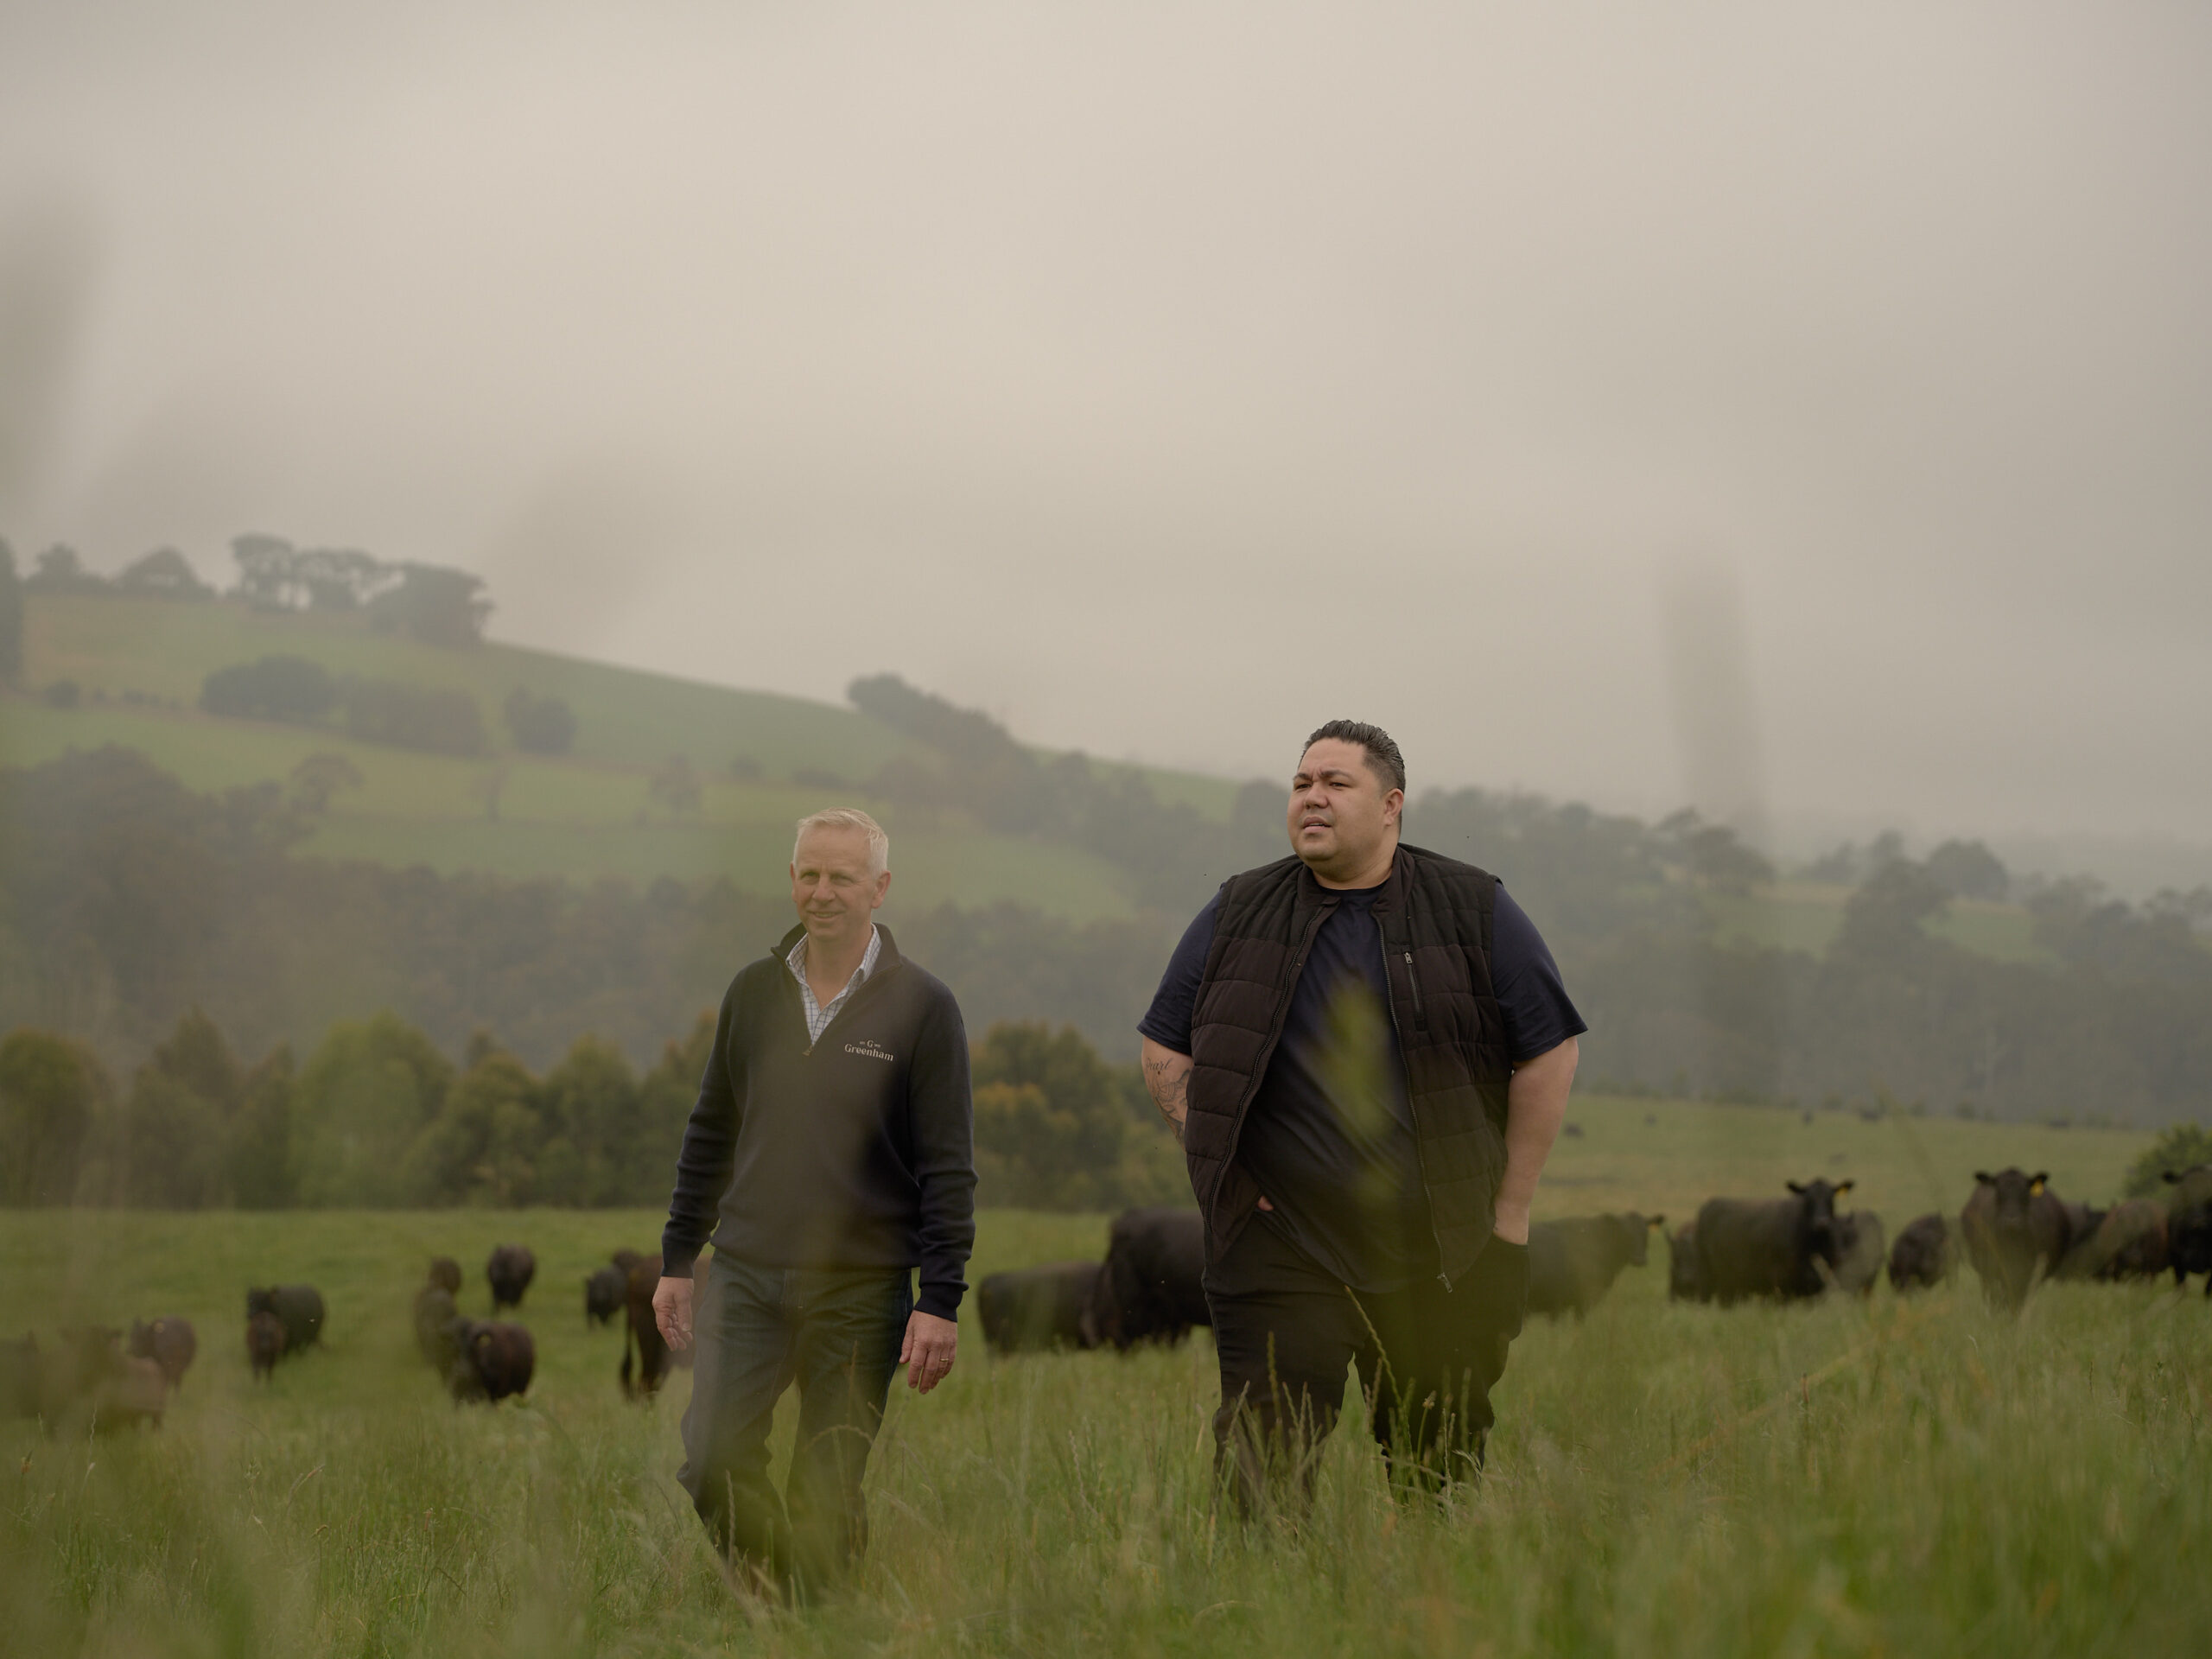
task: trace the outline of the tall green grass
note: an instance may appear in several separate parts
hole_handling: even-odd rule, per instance
[[[650,1408],[619,1398],[614,1334],[582,1326],[580,1276],[611,1248],[653,1237],[652,1215],[550,1213],[156,1217],[50,1212],[0,1217],[0,1331],[176,1310],[199,1323],[203,1352],[162,1429],[69,1444],[0,1427],[0,1649],[29,1654],[960,1653],[2159,1654],[2198,1651],[2212,1607],[2212,1306],[2156,1287],[2046,1287],[2017,1322],[1987,1314],[1968,1286],[1923,1298],[1723,1311],[1667,1304],[1662,1262],[1627,1274],[1586,1322],[1535,1323],[1514,1348],[1485,1485],[1435,1506],[1395,1503],[1355,1421],[1332,1439],[1313,1515],[1296,1529],[1243,1528],[1216,1511],[1210,1479],[1211,1349],[1202,1335],[1179,1351],[990,1358],[969,1319],[955,1376],[927,1400],[897,1390],[870,1471],[873,1549],[851,1592],[803,1615],[770,1611],[728,1590],[672,1477],[685,1375]],[[532,1243],[542,1266],[523,1315],[537,1338],[541,1369],[525,1404],[457,1409],[411,1354],[406,1303],[429,1253],[458,1255],[480,1313],[483,1255],[508,1237]],[[260,1389],[245,1374],[238,1304],[245,1283],[312,1279],[331,1301],[327,1350],[288,1362]],[[975,1271],[1098,1251],[1103,1219],[987,1213]]]

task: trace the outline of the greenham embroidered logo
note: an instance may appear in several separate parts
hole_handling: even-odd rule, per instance
[[[894,1055],[879,1046],[872,1039],[862,1039],[856,1042],[848,1042],[843,1045],[844,1052],[856,1056],[888,1062],[895,1062]]]

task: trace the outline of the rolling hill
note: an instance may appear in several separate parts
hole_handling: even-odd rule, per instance
[[[1127,918],[1135,911],[1128,871],[1087,849],[1046,839],[991,832],[956,810],[915,811],[872,794],[866,785],[890,761],[925,757],[924,745],[854,708],[692,682],[496,642],[453,650],[371,629],[353,617],[260,611],[235,601],[188,603],[111,594],[28,594],[22,683],[34,694],[0,698],[0,766],[22,766],[110,744],[137,749],[192,788],[207,791],[283,780],[310,754],[340,753],[359,771],[360,786],[340,791],[302,853],[432,870],[637,882],[727,875],[744,891],[780,888],[792,820],[826,804],[862,803],[898,836],[898,878],[887,912],[1014,899],[1074,923]],[[484,718],[488,752],[469,760],[350,741],[338,733],[209,715],[196,706],[209,673],[277,653],[309,658],[330,671],[461,691],[474,699]],[[1849,887],[1786,881],[1746,894],[1705,894],[1717,943],[1824,951],[1840,927]],[[2041,960],[2022,906],[1960,900],[1928,924],[1930,931],[1975,953],[2005,961]],[[516,689],[566,702],[578,721],[571,752],[552,758],[517,750],[499,715]],[[1219,823],[1228,819],[1237,785],[1230,779],[1091,762],[1103,776],[1138,770],[1155,797]],[[675,755],[686,758],[701,784],[696,808],[674,812],[651,798],[652,778]],[[78,689],[76,707],[54,707],[40,695],[66,681]]]
[[[66,681],[78,689],[74,708],[24,696],[0,702],[0,765],[21,766],[111,743],[139,750],[192,788],[206,791],[285,779],[311,753],[340,753],[359,772],[361,785],[339,792],[302,853],[455,872],[632,880],[727,875],[741,889],[772,892],[782,885],[792,820],[824,804],[862,803],[899,837],[893,910],[1017,899],[1076,922],[1129,914],[1128,880],[1111,863],[1074,847],[985,831],[951,811],[919,815],[872,796],[864,785],[890,759],[915,753],[915,742],[853,709],[681,680],[494,643],[454,651],[372,631],[349,618],[259,612],[234,602],[191,603],[106,594],[40,594],[27,599],[23,683],[42,693]],[[309,658],[332,671],[466,692],[481,709],[491,747],[482,758],[465,759],[353,741],[334,731],[211,716],[196,707],[207,674],[276,653]],[[578,722],[572,752],[551,758],[517,751],[499,715],[515,689],[567,702]],[[1158,795],[1225,817],[1235,785],[1196,775],[1146,772]],[[654,802],[648,789],[657,770],[685,756],[702,785],[698,806],[678,813]]]

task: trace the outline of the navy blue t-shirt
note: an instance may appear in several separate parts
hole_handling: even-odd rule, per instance
[[[1318,931],[1293,995],[1281,1038],[1245,1117],[1236,1155],[1274,1208],[1260,1217],[1326,1272],[1356,1290],[1382,1293],[1437,1271],[1436,1247],[1422,1182],[1402,1060],[1392,1027],[1380,928],[1371,912],[1379,888],[1338,891],[1338,905]],[[1516,1063],[1535,1057],[1586,1030],[1535,927],[1500,885],[1496,895],[1491,967],[1510,1054]],[[1188,1054],[1195,1001],[1212,940],[1218,893],[1196,917],[1174,952],[1139,1032],[1168,1049]]]

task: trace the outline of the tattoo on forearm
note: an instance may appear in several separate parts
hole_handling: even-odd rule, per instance
[[[1147,1087],[1180,1146],[1184,1139],[1184,1120],[1186,1114],[1190,1066],[1177,1068],[1166,1062],[1150,1062],[1145,1067]]]

